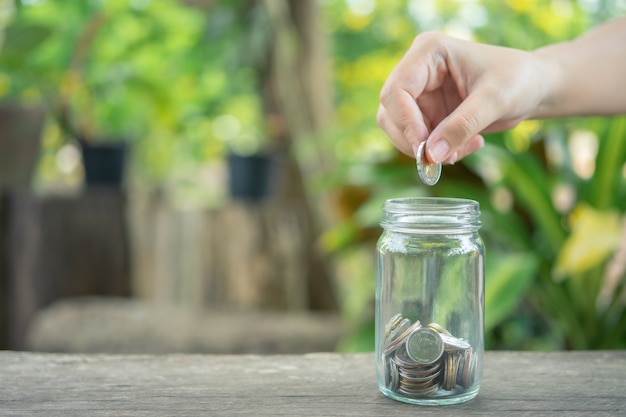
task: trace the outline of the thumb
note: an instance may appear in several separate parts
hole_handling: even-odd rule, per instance
[[[493,123],[498,117],[498,106],[494,105],[494,100],[482,94],[470,94],[457,108],[439,123],[431,133],[428,139],[427,146],[429,159],[435,163],[453,163],[454,155],[465,155],[464,150],[469,141]]]

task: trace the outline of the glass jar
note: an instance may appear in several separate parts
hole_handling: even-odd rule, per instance
[[[478,393],[482,378],[484,323],[484,245],[478,233],[481,223],[478,203],[471,200],[447,198],[403,198],[387,200],[384,204],[382,226],[384,230],[377,244],[376,328],[376,364],[378,385],[383,394],[393,399],[413,404],[440,405],[460,403],[474,398]]]

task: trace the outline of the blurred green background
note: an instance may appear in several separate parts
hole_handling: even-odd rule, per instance
[[[375,123],[379,91],[387,76],[418,32],[442,31],[455,36],[528,50],[575,37],[595,25],[626,12],[626,1],[590,0],[409,0],[405,1],[345,0],[306,2],[309,15],[297,15],[297,2],[269,1],[150,0],[4,1],[0,18],[6,24],[0,58],[0,101],[44,105],[48,114],[34,188],[40,193],[63,192],[80,187],[83,176],[77,137],[92,141],[130,141],[133,153],[126,180],[129,192],[159,188],[173,206],[197,210],[228,205],[230,196],[219,174],[229,153],[248,155],[286,145],[303,175],[306,195],[320,221],[319,244],[326,262],[332,265],[342,314],[352,329],[338,348],[347,351],[373,350],[374,246],[379,233],[380,208],[385,198],[424,195],[472,198],[480,202],[487,253],[486,294],[486,346],[490,349],[626,349],[626,117],[596,118],[525,122],[509,132],[488,135],[486,148],[445,170],[437,186],[425,189],[417,180],[413,161],[399,154]],[[297,104],[308,99],[327,118],[298,131],[298,115],[278,114],[267,94],[273,69],[267,58],[276,51],[292,51],[297,61],[306,63],[324,84],[312,101],[304,88],[281,93]],[[313,32],[321,45],[312,56],[299,56],[310,40],[296,34]],[[309,21],[316,22],[312,32],[297,32]]]

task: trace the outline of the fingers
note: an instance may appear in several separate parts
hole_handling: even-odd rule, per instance
[[[389,89],[382,88],[381,97],[381,103],[378,110],[377,119],[378,124],[387,134],[396,147],[404,153],[413,157],[412,148],[427,139],[429,132],[426,123],[418,105],[415,100],[409,92],[401,88]]]
[[[394,144],[404,153],[408,155],[413,155],[411,149],[427,139],[429,134],[428,121],[422,112],[417,101],[429,84],[438,83],[437,71],[432,68],[433,61],[442,62],[432,57],[438,54],[438,48],[426,48],[426,46],[434,43],[433,36],[420,35],[399,63],[393,70],[381,91],[380,98],[380,104],[377,118],[380,126],[387,133]]]
[[[440,135],[439,141],[434,141],[440,149],[432,149],[432,141],[436,139],[429,139],[429,145],[427,148],[428,159],[434,162],[441,162],[453,164],[468,155],[476,151],[484,146],[484,138],[478,133],[471,136],[471,130],[462,127],[452,126],[452,129],[439,128],[434,131],[430,138],[434,138],[436,134]],[[418,127],[423,133],[417,135],[407,137],[406,130],[403,132],[390,117],[385,107],[381,104],[378,109],[377,120],[379,125],[386,133],[394,145],[402,152],[408,156],[415,157],[415,150],[421,141],[428,137],[428,129],[425,122],[423,128]],[[449,137],[456,141],[453,148],[444,137]],[[444,156],[439,159],[435,159],[432,155],[437,152],[441,152]],[[452,124],[449,117],[442,122],[442,124]],[[409,140],[410,137],[416,138],[418,140]],[[455,132],[456,129],[456,133],[445,133],[447,132]]]
[[[417,37],[410,49],[390,75],[381,92],[377,119],[380,126],[387,134],[395,146],[406,155],[413,156],[413,149],[427,139],[427,158],[436,163],[453,163],[483,146],[485,141],[479,134],[487,128],[496,126],[503,114],[505,108],[497,103],[505,101],[505,93],[488,82],[480,80],[492,66],[486,59],[476,60],[466,49],[474,44],[462,43],[447,37],[434,34],[425,34]]]
[[[478,89],[465,99],[452,113],[439,123],[430,135],[427,147],[429,160],[436,163],[454,163],[470,153],[475,151],[484,145],[484,139],[479,134],[500,117],[501,112],[493,98],[495,95]],[[490,97],[489,101],[486,97]]]
[[[408,156],[413,156],[411,143],[406,139],[403,133],[390,118],[384,106],[379,105],[377,116],[377,120],[378,124],[387,135],[396,148]]]
[[[413,149],[428,138],[427,157],[433,162],[453,163],[467,154],[467,150],[483,144],[482,139],[475,139],[470,146],[469,141],[485,127],[493,122],[472,119],[472,109],[480,109],[479,105],[472,105],[474,101],[469,100],[464,109],[460,92],[465,84],[465,78],[452,76],[449,57],[459,55],[455,41],[436,34],[425,34],[417,37],[411,48],[392,72],[381,91],[377,120],[379,125],[387,134],[395,146],[406,155],[414,156]],[[431,134],[431,122],[439,126]],[[423,112],[420,106],[425,106],[427,113]],[[457,111],[450,113],[455,106]]]
[[[457,150],[457,156],[456,161],[460,160],[466,156],[478,150],[483,147],[485,143],[482,135],[476,135],[470,139],[458,152]]]

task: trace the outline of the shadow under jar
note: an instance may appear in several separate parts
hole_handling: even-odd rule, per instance
[[[478,203],[472,200],[448,198],[403,198],[387,200],[383,207],[382,233],[377,244],[376,330],[376,365],[378,386],[383,394],[398,401],[426,405],[443,405],[460,403],[474,398],[478,393],[482,379],[484,324],[484,245],[478,233],[481,223]]]

